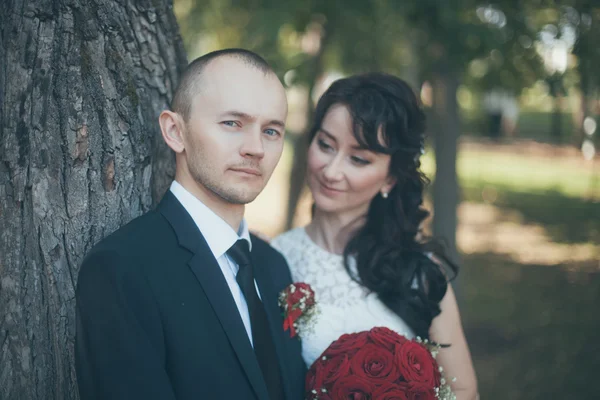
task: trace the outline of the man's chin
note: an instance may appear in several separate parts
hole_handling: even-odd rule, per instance
[[[221,196],[223,199],[232,204],[244,205],[250,203],[257,198],[261,191],[250,191],[252,192],[238,193],[228,193]]]

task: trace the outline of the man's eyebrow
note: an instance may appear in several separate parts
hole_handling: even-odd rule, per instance
[[[256,119],[257,118],[249,114],[240,111],[230,110],[232,111],[223,112],[222,117],[226,116],[230,116],[246,120],[255,121]],[[278,120],[274,119],[274,120],[269,121],[268,125],[273,125],[278,126],[282,128],[285,128],[285,122]]]
[[[230,110],[232,111],[227,111],[221,114],[223,116],[231,116],[236,117],[241,119],[250,120],[254,120],[255,118],[248,114],[240,111]]]
[[[285,123],[283,121],[277,120],[271,120],[268,125],[273,125],[278,126],[282,128],[285,128]]]

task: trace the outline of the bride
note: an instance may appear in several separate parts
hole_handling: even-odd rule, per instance
[[[434,241],[424,237],[420,229],[422,222],[430,214],[421,207],[426,179],[420,170],[425,117],[412,90],[404,81],[391,75],[372,73],[354,76],[334,82],[317,103],[308,156],[307,181],[314,200],[312,221],[305,227],[294,229],[275,238],[272,243],[287,259],[295,282],[309,283],[315,292],[320,312],[311,331],[302,336],[303,356],[308,367],[335,340],[343,334],[368,330],[377,326],[385,326],[409,338],[417,336],[450,346],[440,350],[437,360],[444,369],[446,377],[456,377],[452,388],[458,399],[475,399],[477,395],[476,379],[453,291],[439,260],[444,260],[454,274],[457,270]]]

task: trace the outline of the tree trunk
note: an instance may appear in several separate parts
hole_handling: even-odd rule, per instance
[[[451,67],[442,62],[433,78],[433,87],[434,93],[433,106],[436,117],[433,141],[435,153],[436,170],[433,191],[434,214],[433,221],[433,234],[446,242],[448,252],[450,257],[457,262],[459,258],[456,245],[457,209],[459,198],[459,186],[457,177],[456,166],[460,128],[459,110],[456,95],[459,83],[456,73]]]
[[[549,129],[551,137],[554,143],[558,144],[562,143],[563,136],[562,129],[562,97],[564,92],[562,78],[559,73],[555,73],[555,74],[547,78],[550,94],[553,100],[553,108],[551,116]]]
[[[551,117],[551,124],[550,128],[551,136],[555,144],[561,144],[563,140],[562,125],[563,125],[562,116],[562,98],[560,95],[553,98],[553,109]]]
[[[155,196],[163,193],[170,171],[155,171],[153,154],[169,154],[155,146],[159,132],[156,116],[167,104],[186,59],[170,1],[96,0],[7,0],[0,11],[0,127],[0,399],[78,399],[73,355],[74,329],[74,291],[79,266],[85,253],[100,239],[151,207]]]
[[[597,40],[598,24],[593,22],[592,25],[586,27],[584,24],[580,24],[577,34],[577,38],[573,50],[573,54],[577,56],[578,61],[575,69],[579,72],[579,82],[580,96],[579,109],[576,115],[576,127],[573,142],[575,146],[580,147],[586,139],[591,140],[591,135],[597,135],[597,131],[589,134],[585,131],[584,122],[587,116],[594,118],[595,110],[593,105],[595,104],[594,93],[599,83],[596,70],[598,57],[600,53],[597,46]],[[593,15],[591,2],[585,0],[577,8],[580,14]]]
[[[293,162],[290,174],[290,182],[285,229],[286,231],[292,229],[296,209],[305,185],[307,158],[309,143],[307,135],[312,126],[314,113],[313,98],[316,81],[323,72],[323,57],[330,33],[325,26],[319,50],[313,59],[310,67],[308,83],[310,88],[307,99],[306,131],[294,139],[294,147]]]
[[[580,90],[580,108],[578,113],[576,133],[573,142],[577,147],[581,147],[582,143],[587,139],[591,139],[591,135],[598,133],[593,131],[590,135],[585,131],[584,124],[586,117],[590,117],[594,118],[594,112],[593,108],[595,87],[597,86],[597,80],[594,69],[595,65],[593,61],[591,51],[583,52],[588,49],[583,44],[584,50],[580,50],[578,55],[579,59],[577,68],[580,76],[580,82],[579,86]],[[581,38],[580,41],[586,43],[590,40],[587,36]]]

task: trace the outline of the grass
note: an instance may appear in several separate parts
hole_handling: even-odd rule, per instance
[[[481,398],[490,400],[593,399],[600,398],[600,389],[594,380],[600,368],[600,343],[597,338],[600,327],[597,306],[600,302],[600,272],[597,268],[600,254],[596,253],[595,269],[579,269],[574,265],[559,264],[554,266],[518,263],[505,255],[490,252],[464,255],[460,282],[461,310],[479,381]],[[576,159],[556,157],[551,154],[534,156],[517,152],[462,150],[456,164],[464,200],[476,203],[488,203],[498,208],[518,212],[521,226],[536,225],[542,227],[549,242],[570,244],[590,243],[596,246],[600,243],[600,172]],[[432,153],[424,159],[424,171],[431,173],[434,168]],[[595,265],[591,259],[588,265]]]
[[[457,162],[457,170],[461,187],[462,200],[474,202],[487,202],[504,209],[512,209],[521,213],[524,223],[538,224],[544,227],[551,240],[560,243],[600,243],[600,168],[600,164],[586,164],[578,160],[567,159],[563,157],[541,156],[531,156],[515,153],[471,150],[460,152]],[[432,153],[426,153],[423,162],[423,171],[433,179],[435,164]]]
[[[465,254],[459,284],[463,321],[477,371],[481,398],[489,400],[600,399],[600,389],[595,380],[600,367],[600,343],[597,338],[600,327],[598,307],[600,303],[600,252],[596,251],[596,259],[585,263],[596,268],[581,268],[571,264],[542,265],[517,263],[513,258],[494,252]],[[570,245],[588,243],[597,247],[600,242],[600,164],[587,165],[577,158],[556,156],[550,147],[548,154],[533,155],[517,151],[495,151],[491,148],[482,151],[462,150],[457,161],[457,170],[461,186],[462,199],[474,203],[487,203],[497,208],[516,212],[521,218],[514,224],[542,226],[548,241]],[[423,169],[430,177],[435,165],[432,153],[424,157]]]
[[[597,338],[600,327],[597,306],[600,302],[600,272],[570,272],[560,267],[521,265],[493,254],[479,254],[465,257],[463,273],[464,303],[462,309],[463,319],[479,379],[481,398],[493,400],[508,399],[517,400],[524,399],[600,399],[600,388],[595,382],[596,375],[600,368],[600,343]]]
[[[516,131],[516,137],[523,139],[530,139],[542,142],[553,143],[558,139],[551,137],[550,133],[552,129],[552,113],[548,112],[527,110],[519,113]],[[485,114],[480,110],[474,110],[470,113],[462,109],[462,127],[465,132],[481,135],[480,132],[486,132],[489,128],[489,122],[486,118]],[[577,130],[574,124],[572,113],[564,112],[561,115],[561,136],[558,143],[573,143]]]
[[[468,188],[490,186],[496,186],[504,190],[512,192],[536,192],[541,193],[553,191],[569,197],[582,198],[592,196],[600,199],[600,165],[596,165],[596,171],[590,166],[583,166],[576,163],[550,157],[531,157],[521,154],[508,154],[504,152],[496,153],[492,151],[479,152],[473,151],[462,151],[459,155],[457,162],[457,172],[462,186]],[[423,170],[427,175],[432,177],[435,169],[435,162],[432,152],[427,152],[423,159]]]
[[[518,211],[522,217],[522,224],[537,224],[543,226],[548,236],[553,242],[574,244],[579,243],[600,243],[600,202],[584,199],[580,197],[569,197],[556,190],[549,190],[545,192],[529,192],[512,191],[505,187],[495,186],[497,190],[497,197],[494,202],[494,206]],[[475,201],[481,201],[482,188],[476,186],[463,188],[463,195],[466,200]]]
[[[584,197],[593,185],[592,170],[554,163],[550,160],[528,159],[522,156],[516,156],[505,154],[481,154],[473,153],[459,159],[457,169],[462,182],[467,187],[473,187],[486,185],[496,185],[517,192],[541,192],[554,191],[572,197]],[[600,194],[600,184],[594,190]]]

